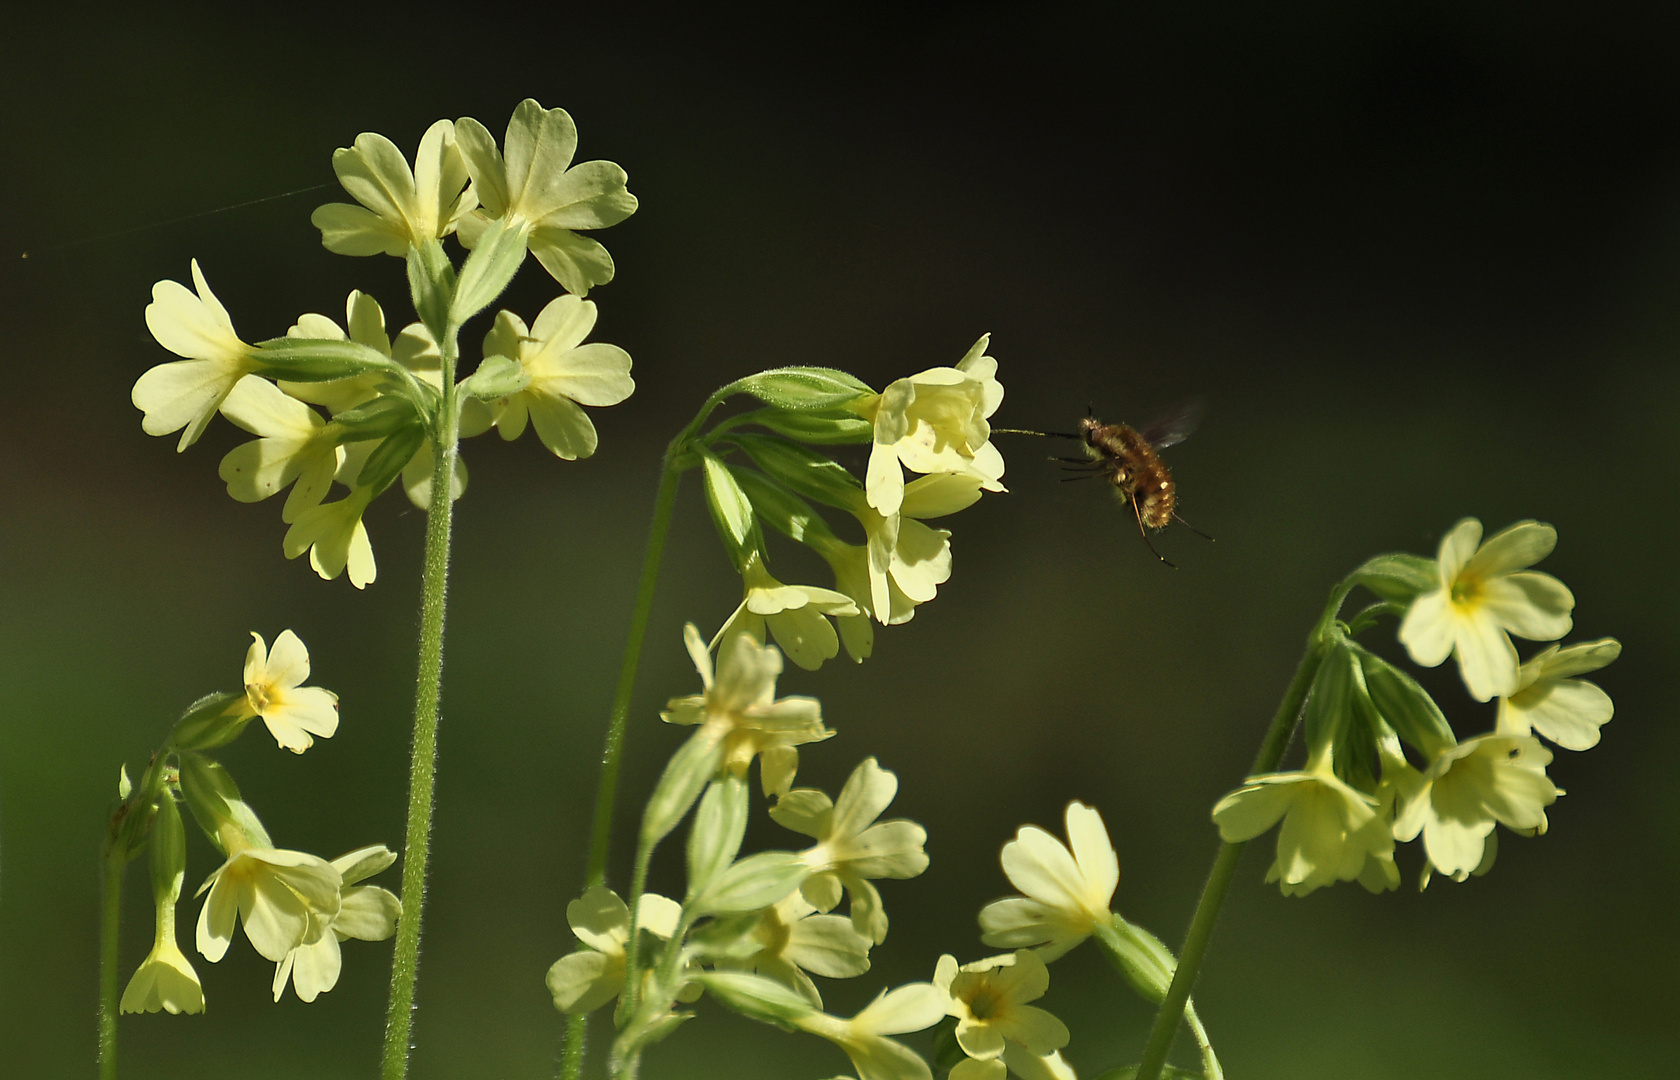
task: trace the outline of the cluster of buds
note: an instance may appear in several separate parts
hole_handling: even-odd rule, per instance
[[[1620,644],[1611,637],[1564,646],[1552,644],[1522,663],[1510,635],[1552,643],[1572,630],[1573,594],[1555,577],[1527,569],[1550,553],[1557,539],[1551,525],[1519,521],[1483,542],[1480,522],[1465,518],[1442,539],[1436,559],[1395,553],[1370,560],[1348,579],[1378,594],[1382,601],[1350,621],[1325,627],[1324,655],[1305,707],[1308,760],[1301,770],[1253,776],[1214,807],[1213,818],[1227,842],[1244,842],[1283,822],[1268,881],[1277,881],[1285,895],[1302,895],[1337,881],[1357,880],[1375,893],[1399,885],[1393,845],[1421,837],[1426,858],[1421,884],[1438,872],[1459,881],[1491,869],[1497,850],[1497,823],[1525,837],[1546,832],[1546,808],[1562,793],[1545,774],[1553,756],[1540,739],[1572,751],[1593,747],[1614,706],[1602,689],[1577,677],[1607,665],[1620,654]],[[1459,741],[1439,706],[1411,676],[1351,640],[1383,613],[1400,616],[1399,638],[1414,662],[1431,668],[1454,656],[1465,686],[1477,701],[1498,701],[1493,730]]]
[[[509,441],[533,426],[541,443],[563,460],[591,456],[597,434],[582,406],[616,405],[633,393],[630,356],[616,345],[586,342],[598,315],[587,291],[613,278],[613,262],[601,244],[579,232],[618,224],[637,209],[621,167],[603,160],[572,164],[578,136],[569,114],[526,100],[514,111],[502,148],[476,119],[439,120],[423,136],[413,167],[386,137],[366,132],[333,156],[334,171],[357,204],[327,204],[312,216],[329,251],[354,256],[386,254],[405,259],[416,320],[391,336],[381,304],[359,289],[347,297],[344,324],[322,314],[305,314],[281,337],[247,344],[193,261],[193,290],[171,280],[157,282],[145,318],[157,342],[183,359],[155,366],[136,381],[132,395],[148,434],[181,433],[178,450],[194,444],[217,413],[258,437],[226,454],[219,472],[234,500],[256,503],[291,487],[282,511],[287,558],[309,554],[312,567],[326,580],[345,572],[358,589],[374,580],[377,568],[363,519],[370,502],[398,481],[416,507],[429,509],[437,476],[449,475],[449,499],[462,495],[468,475],[455,450],[456,440],[495,429]],[[477,368],[456,382],[459,334],[465,321],[487,309],[511,281],[528,251],[565,290],[528,324],[510,310],[495,313]],[[458,269],[441,246],[452,235],[470,252]],[[335,483],[348,490],[329,502]]]
[[[148,849],[157,922],[154,945],[129,982],[120,1002],[122,1012],[198,1013],[205,1007],[200,979],[176,941],[176,914],[186,870],[185,832],[179,806],[183,803],[224,860],[197,891],[206,895],[197,921],[196,946],[205,959],[217,963],[225,954],[239,922],[255,951],[277,964],[272,991],[277,1002],[289,983],[308,1002],[335,986],[341,970],[340,940],[381,940],[393,935],[401,903],[384,888],[359,883],[390,866],[397,856],[380,844],[360,848],[330,862],[312,854],[277,848],[227,770],[205,752],[232,743],[254,719],[261,718],[280,747],[302,754],[316,737],[331,738],[339,724],[336,694],[302,684],[309,678],[309,657],[301,641],[288,629],[277,638],[271,651],[257,634],[245,661],[243,690],[209,695],[187,709],[136,785],[123,769],[107,841],[109,857],[126,862]]]
[[[824,368],[778,368],[727,385],[712,401],[736,392],[756,396],[765,407],[727,418],[704,434],[684,434],[673,448],[681,465],[701,467],[711,517],[743,583],[744,597],[719,634],[720,639],[742,631],[762,643],[772,637],[794,663],[811,670],[837,655],[842,643],[854,662],[873,652],[873,624],[890,625],[910,621],[917,605],[932,600],[951,573],[950,531],[923,524],[971,506],[983,490],[1002,491],[1003,458],[990,442],[989,419],[1004,397],[987,336],[982,336],[954,366],[937,367],[893,382],[880,393],[846,373]],[[763,525],[815,551],[833,571],[833,588],[783,583],[770,570]],[[862,481],[821,449],[849,444],[870,446]],[[853,519],[861,544],[839,537],[813,504],[829,507]],[[906,484],[905,470],[922,475]]]

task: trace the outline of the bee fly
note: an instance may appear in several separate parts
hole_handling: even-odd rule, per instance
[[[1154,548],[1148,529],[1160,530],[1174,519],[1204,539],[1214,539],[1186,522],[1176,511],[1178,495],[1169,467],[1160,459],[1159,451],[1183,441],[1194,429],[1203,410],[1200,401],[1193,401],[1180,406],[1140,431],[1125,424],[1106,424],[1090,415],[1080,421],[1077,434],[1011,431],[1007,433],[1036,434],[1081,440],[1088,456],[1081,458],[1055,458],[1080,475],[1064,478],[1068,481],[1099,477],[1108,481],[1123,501],[1131,504],[1143,541],[1162,563],[1177,568]]]

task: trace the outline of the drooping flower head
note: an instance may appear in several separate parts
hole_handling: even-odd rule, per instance
[[[222,834],[230,856],[200,887],[199,894],[210,892],[203,903],[197,926],[197,946],[201,954],[215,963],[225,955],[237,921],[242,921],[250,943],[262,956],[278,964],[296,947],[313,943],[327,932],[341,905],[342,873],[331,864],[315,855],[281,849],[250,847],[236,828],[224,828]]]
[[[1077,801],[1069,803],[1065,817],[1068,846],[1037,826],[1025,826],[1002,849],[1001,860],[1006,877],[1024,896],[996,901],[983,908],[979,917],[983,943],[1001,948],[1035,947],[1042,960],[1054,961],[1084,940],[1096,927],[1112,923],[1111,902],[1119,877],[1118,860],[1098,811]]]
[[[1495,822],[1531,836],[1544,833],[1548,824],[1544,810],[1562,794],[1544,773],[1553,756],[1534,736],[1495,734],[1468,739],[1438,754],[1393,825],[1393,837],[1406,843],[1422,833],[1426,853],[1433,867],[1461,882],[1483,865]]]
[[[171,911],[166,934],[164,924],[160,921],[154,946],[128,983],[120,1002],[120,1012],[127,1013],[166,1011],[171,1014],[204,1012],[204,997],[201,983],[187,957],[181,952],[175,939],[173,910]]]
[[[1518,687],[1518,656],[1508,634],[1541,641],[1558,639],[1570,631],[1574,597],[1555,577],[1526,569],[1552,552],[1557,536],[1551,526],[1531,521],[1518,522],[1481,543],[1482,525],[1475,518],[1465,518],[1441,540],[1437,561],[1439,586],[1416,597],[1404,617],[1399,635],[1415,663],[1432,667],[1455,655],[1468,690],[1479,702],[1510,694]]]
[[[721,639],[744,635],[763,645],[767,631],[790,659],[806,670],[815,670],[839,653],[839,638],[830,617],[846,618],[860,614],[857,605],[843,592],[811,586],[785,584],[772,576],[755,552],[742,570],[744,599],[720,632]]]
[[[302,512],[288,530],[283,542],[283,550],[288,560],[309,552],[311,566],[322,579],[331,580],[347,570],[350,583],[359,590],[377,578],[377,567],[363,519],[367,507],[377,493],[370,487],[356,487],[346,496],[334,502],[320,504]]]
[[[221,406],[225,417],[260,438],[240,445],[224,456],[218,472],[232,498],[242,502],[258,502],[296,483],[282,511],[282,520],[288,523],[323,501],[345,456],[334,432],[320,414],[267,380],[251,375],[240,380]]]
[[[1392,865],[1393,840],[1386,819],[1378,814],[1376,801],[1337,778],[1327,764],[1301,771],[1250,776],[1244,786],[1220,799],[1211,813],[1225,843],[1242,843],[1263,833],[1282,820],[1275,860],[1265,880],[1278,881],[1285,896],[1304,896],[1325,885],[1363,878],[1372,859]],[[1386,873],[1369,879],[1388,888]]]

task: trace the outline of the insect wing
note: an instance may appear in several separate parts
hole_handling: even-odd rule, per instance
[[[1204,399],[1196,398],[1178,403],[1139,432],[1143,439],[1158,451],[1184,441],[1197,427],[1206,411]]]

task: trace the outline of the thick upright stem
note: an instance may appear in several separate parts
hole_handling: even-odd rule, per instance
[[[454,355],[445,356],[441,431],[434,443],[434,467],[425,541],[409,800],[403,861],[401,913],[397,928],[382,1063],[382,1080],[402,1080],[406,1077],[427,870],[437,751],[443,636],[452,513],[451,490],[457,452],[458,421],[453,387]]]
[[[1167,1057],[1245,844],[1221,843],[1195,911],[1167,993],[1156,1016],[1134,1080],[1157,1080]],[[1327,607],[1309,636],[1307,647],[1266,734],[1248,776],[1274,771],[1285,751],[1324,655],[1327,633],[1352,585],[1344,581],[1333,590]]]
[[[113,850],[107,853],[104,862],[101,937],[99,1032],[98,1056],[100,1080],[114,1080],[117,1076],[117,1027],[119,1007],[118,984],[120,914],[122,886],[127,859],[120,851]]]

